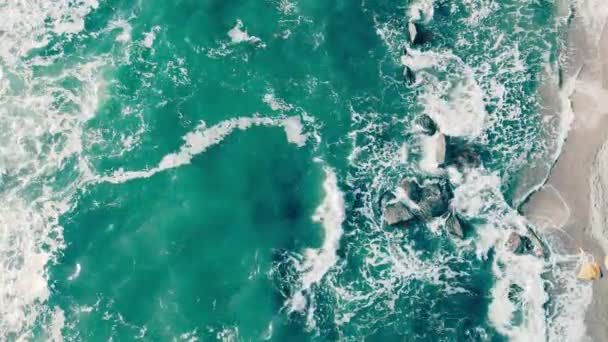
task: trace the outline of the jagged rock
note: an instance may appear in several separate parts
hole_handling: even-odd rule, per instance
[[[404,69],[403,75],[404,79],[404,82],[409,85],[414,84],[416,80],[416,77],[412,69],[406,66]]]
[[[587,262],[582,265],[580,270],[577,276],[578,279],[585,280],[594,280],[600,278],[602,275],[601,269],[598,263],[594,262]]]
[[[437,131],[437,126],[433,119],[428,116],[428,115],[424,114],[417,118],[417,123],[422,129],[423,133],[431,136],[435,134]]]
[[[452,196],[452,193],[447,184],[434,183],[428,184],[422,187],[419,205],[425,216],[438,217],[444,214],[448,209],[450,200]]]
[[[411,213],[424,219],[428,219],[432,217],[438,217],[443,215],[448,211],[449,203],[453,195],[448,183],[444,180],[440,180],[436,182],[429,181],[419,185],[416,181],[408,179],[404,179],[399,183],[399,188],[396,193],[397,197],[392,194],[383,203],[397,200],[405,205],[409,209]]]
[[[451,213],[446,220],[446,227],[448,231],[451,235],[455,236],[461,239],[464,239],[465,235],[464,236],[464,231],[460,222],[456,214],[452,213]]]
[[[511,232],[505,244],[508,250],[514,253],[520,253],[523,249],[524,245],[522,239],[522,237],[518,234],[514,232]]]
[[[420,201],[421,197],[421,188],[416,181],[405,179],[404,179],[400,182],[399,187],[405,196],[410,200],[416,204]]]
[[[536,256],[536,257],[543,258],[546,256],[545,251],[545,249],[542,243],[538,237],[532,232],[530,239],[531,250],[532,254]]]
[[[402,203],[397,202],[395,203],[387,204],[384,208],[384,218],[385,222],[389,225],[394,225],[407,222],[415,217],[408,208]]]
[[[425,44],[430,42],[433,38],[433,33],[428,30],[425,29],[422,25],[417,23],[413,23],[415,30],[415,36],[412,38],[411,34],[410,37],[412,39],[412,43],[414,46],[419,45],[425,45]]]

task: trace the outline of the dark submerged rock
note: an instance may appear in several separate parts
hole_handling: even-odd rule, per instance
[[[411,180],[407,179],[403,179],[400,183],[399,186],[404,192],[408,197],[411,200],[415,203],[417,203],[420,201],[422,193],[421,188],[416,181]]]
[[[480,154],[476,151],[475,146],[469,144],[459,139],[451,138],[448,141],[446,152],[446,165],[455,167],[460,170],[468,168],[476,168],[482,165]]]
[[[435,134],[436,133],[438,129],[436,124],[433,120],[432,118],[425,114],[422,114],[416,121],[416,123],[421,127],[424,134],[431,135],[431,136]]]
[[[415,83],[416,79],[416,77],[414,73],[410,68],[406,66],[404,69],[403,76],[404,81],[407,85],[411,85]]]
[[[428,30],[425,29],[422,25],[418,23],[414,23],[416,30],[416,34],[413,40],[413,45],[424,45],[428,43],[430,43],[434,36],[432,32]]]

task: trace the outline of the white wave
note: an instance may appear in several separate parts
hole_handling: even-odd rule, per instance
[[[344,200],[343,195],[338,186],[335,172],[329,167],[324,168],[326,178],[323,184],[323,188],[325,192],[325,197],[313,216],[313,221],[322,224],[324,235],[323,245],[318,249],[307,249],[305,252],[305,259],[302,266],[305,271],[302,277],[302,290],[308,290],[313,284],[318,283],[327,272],[335,263],[337,259],[336,252],[339,246],[340,239],[342,235],[342,223],[345,218]]]
[[[496,277],[496,281],[491,291],[492,299],[489,309],[489,318],[498,331],[514,341],[546,341],[545,311],[543,307],[548,300],[548,296],[544,288],[544,282],[541,276],[544,265],[544,261],[530,255],[515,255],[497,247],[496,257],[498,261],[494,263],[493,270]],[[522,316],[522,322],[518,324],[513,323],[514,315],[518,310]],[[510,295],[514,290],[513,286],[517,286],[522,291],[517,295]],[[502,236],[504,242],[506,238],[506,234]]]
[[[343,194],[338,187],[336,174],[330,167],[326,166],[324,168],[326,178],[322,185],[325,192],[325,197],[315,212],[312,219],[323,226],[324,238],[322,246],[317,249],[309,248],[304,251],[304,258],[302,262],[297,263],[297,267],[300,274],[300,282],[296,291],[293,295],[286,303],[290,312],[303,312],[306,310],[306,320],[308,329],[314,328],[315,324],[314,315],[316,307],[313,297],[309,296],[312,286],[320,282],[326,274],[337,262],[337,251],[343,231],[342,224],[345,219],[344,199]]]
[[[245,42],[254,43],[261,43],[261,39],[255,36],[250,36],[247,31],[248,30],[243,30],[244,26],[242,21],[239,19],[237,19],[236,25],[228,31],[228,36],[230,37],[232,44],[237,44]]]
[[[556,251],[552,251],[550,262],[552,272],[550,281],[553,289],[550,293],[553,305],[547,318],[548,326],[548,332],[547,336],[549,341],[585,341],[587,337],[587,329],[585,323],[585,313],[592,300],[593,288],[592,283],[580,281],[576,276],[583,262],[592,260],[591,256],[583,252],[577,255],[572,255],[560,253]]]
[[[528,236],[529,223],[506,204],[500,191],[501,180],[497,175],[485,174],[479,170],[470,170],[464,177],[456,189],[451,207],[465,217],[483,219],[488,223],[477,227],[477,236],[474,241],[477,257],[486,258],[490,249],[494,250],[493,272],[495,276],[495,282],[491,292],[492,299],[488,312],[488,317],[497,330],[514,341],[557,340],[579,340],[585,335],[584,312],[591,299],[591,288],[589,284],[582,283],[576,279],[576,270],[582,261],[588,258],[584,255],[575,256],[562,254],[557,250],[551,250],[547,260],[530,255],[517,255],[508,250],[505,243],[512,232]],[[551,309],[546,308],[551,297]],[[551,285],[551,290],[547,291],[547,285]]]
[[[284,118],[256,117],[244,117],[229,119],[207,128],[206,122],[201,122],[194,131],[190,132],[183,137],[184,143],[178,151],[164,156],[156,167],[140,171],[126,171],[122,169],[115,171],[112,175],[104,177],[100,177],[99,181],[114,183],[123,183],[133,179],[148,178],[160,172],[189,164],[194,156],[204,152],[210,147],[219,143],[236,130],[245,130],[254,126],[282,126],[285,130],[288,142],[293,143],[299,146],[303,146],[306,141],[306,135],[302,134],[303,126],[298,116]]]
[[[487,223],[477,228],[477,237],[474,242],[479,258],[486,258],[490,249],[494,249],[493,272],[495,276],[495,282],[491,291],[492,299],[488,313],[489,319],[498,331],[515,341],[546,340],[545,304],[549,298],[544,286],[545,282],[542,276],[546,266],[544,260],[530,255],[515,255],[504,245],[512,231],[525,235],[528,230],[525,219],[507,205],[500,190],[501,179],[496,174],[486,174],[481,170],[473,169],[466,173],[462,182],[454,191],[453,209],[465,217],[484,219]],[[515,315],[520,315],[521,322],[514,322]],[[517,294],[513,296],[514,286],[518,288]]]

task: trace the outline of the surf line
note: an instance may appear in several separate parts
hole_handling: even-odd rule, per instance
[[[158,173],[167,170],[189,164],[195,156],[206,151],[210,147],[219,143],[230,134],[237,130],[244,130],[256,126],[264,126],[268,127],[277,126],[282,126],[285,130],[288,142],[293,143],[301,147],[306,143],[307,135],[302,133],[303,127],[299,116],[279,117],[273,118],[252,116],[254,117],[241,117],[229,119],[216,124],[212,126],[207,126],[206,122],[201,122],[194,130],[186,134],[183,138],[185,142],[178,151],[164,156],[157,166],[150,169],[137,171],[126,171],[121,168],[110,175],[98,178],[98,182],[106,182],[116,184],[124,183],[134,179],[149,178]]]

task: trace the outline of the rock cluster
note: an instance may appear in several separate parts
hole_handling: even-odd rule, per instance
[[[424,166],[432,165],[436,170],[430,173],[433,177],[422,182],[412,179],[402,179],[395,192],[387,192],[380,202],[380,207],[385,223],[390,226],[401,225],[416,219],[427,221],[439,217],[445,219],[444,227],[449,234],[456,238],[464,239],[466,235],[466,223],[449,205],[454,195],[446,173],[439,170],[450,167],[462,171],[466,169],[475,168],[481,166],[481,160],[473,146],[465,144],[464,146],[452,146],[448,152],[446,141],[435,121],[427,115],[420,115],[415,121],[421,138],[423,151],[427,159],[429,155],[435,159],[425,165],[421,161],[421,170],[428,171]],[[513,231],[504,242],[507,249],[514,254],[530,254],[543,259],[546,255],[545,247],[539,237],[530,229],[529,234],[521,235]],[[442,138],[442,143],[432,140],[438,137]]]
[[[513,253],[518,254],[532,254],[540,258],[544,258],[546,253],[545,254],[545,249],[540,239],[531,231],[529,236],[520,235],[515,232],[511,232],[505,243],[506,248]]]

